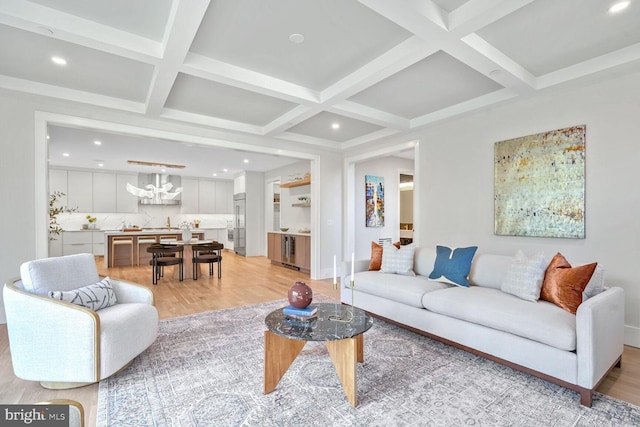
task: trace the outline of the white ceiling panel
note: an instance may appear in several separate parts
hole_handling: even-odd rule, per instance
[[[337,142],[344,142],[356,138],[381,130],[381,126],[376,125],[336,114],[327,112],[322,112],[290,128],[290,132]],[[336,130],[331,126],[335,124],[340,125]]]
[[[477,32],[485,40],[536,76],[540,76],[635,44],[640,43],[640,1],[632,1],[629,7],[623,13],[613,14],[608,12],[609,7],[616,2],[599,0],[537,0]]]
[[[502,86],[449,55],[440,51],[355,95],[349,100],[371,107],[410,119],[418,117],[497,90],[502,88]]]
[[[411,34],[356,1],[347,0],[216,0],[211,3],[198,33],[191,48],[192,52],[226,62],[316,90],[324,89],[411,36]],[[288,40],[291,33],[304,35],[304,41],[298,45]]]
[[[162,41],[170,12],[172,0],[61,0],[29,0],[34,3],[88,20],[156,41]]]
[[[296,104],[283,100],[267,96],[246,90],[218,83],[205,80],[184,74],[180,74],[175,82],[166,104],[166,108],[220,118],[253,125],[264,126],[281,115],[294,108]]]
[[[546,91],[562,90],[566,85],[586,85],[597,80],[640,70],[640,0],[632,0],[627,9],[612,15],[607,9],[618,0],[433,0],[416,1],[349,0],[0,0],[0,88],[138,114],[159,121],[170,120],[209,128],[222,137],[269,138],[267,143],[295,143],[338,150],[359,148],[454,118]],[[69,63],[64,67],[54,66],[49,59],[54,55],[64,56]],[[290,41],[292,33],[304,36],[301,44]],[[330,124],[339,121],[340,130],[331,129]]]
[[[134,101],[144,101],[153,71],[152,66],[125,58],[55,39],[39,34],[21,30],[0,24],[0,40],[7,41],[0,43],[0,74],[46,84]],[[54,65],[51,56],[60,56],[67,60],[67,65],[63,66]]]

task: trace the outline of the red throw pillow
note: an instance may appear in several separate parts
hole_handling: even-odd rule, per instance
[[[371,256],[370,260],[369,271],[379,271],[381,267],[383,249],[382,245],[380,245],[372,241],[371,244]],[[400,249],[400,241],[393,244],[396,248]]]
[[[572,268],[569,263],[562,254],[557,253],[553,258],[546,270],[540,298],[553,303],[570,312],[575,314],[579,306],[582,302],[582,294],[595,270],[597,263],[590,264]]]

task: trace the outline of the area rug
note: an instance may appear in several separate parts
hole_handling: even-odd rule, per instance
[[[262,304],[209,312],[161,321],[159,337],[127,370],[100,383],[97,426],[444,426],[640,426],[640,407],[595,393],[592,409],[580,405],[577,393],[378,320],[364,336],[364,362],[357,367],[357,407],[352,407],[347,400],[324,344],[309,342],[272,393],[263,395],[264,317],[271,311],[285,305],[285,300]]]

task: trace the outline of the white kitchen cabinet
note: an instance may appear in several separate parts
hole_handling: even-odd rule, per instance
[[[56,204],[58,206],[66,206],[67,202],[67,198],[66,194],[68,193],[67,184],[67,171],[65,170],[50,169],[49,174],[49,194],[53,194],[55,192],[61,192],[65,194],[59,198]]]
[[[138,183],[138,179],[136,174],[122,174],[118,173],[116,176],[116,212],[121,213],[137,213],[139,205],[138,201],[138,197],[128,192],[126,188],[127,183],[137,187]]]
[[[49,240],[49,249],[48,256],[51,257],[58,257],[63,255],[62,235],[57,235],[59,236],[56,236],[55,240]]]
[[[220,230],[218,229],[208,229],[204,231],[204,236],[205,240],[212,240],[220,242],[222,242],[220,239]]]
[[[88,231],[66,231],[62,233],[63,255],[68,255],[84,253],[93,253],[92,241],[92,232]]]
[[[216,182],[208,180],[199,180],[199,208],[198,213],[203,214],[211,214],[216,213]]]
[[[104,231],[91,231],[92,239],[92,252],[94,256],[104,256],[105,252],[104,235]]]
[[[92,195],[93,187],[93,177],[91,172],[71,171],[67,171],[67,206],[71,208],[77,208],[79,212],[93,212],[93,199]]]
[[[96,256],[104,256],[104,231],[88,231],[64,231],[60,239],[61,243],[61,255],[69,255],[83,253],[90,253]],[[51,253],[52,247],[54,245],[50,245],[50,252],[49,256],[58,256]]]
[[[182,183],[183,191],[181,195],[181,213],[190,213],[192,214],[199,213],[199,180],[194,178],[190,178],[182,177]]]
[[[92,173],[92,184],[93,192],[92,190],[93,207],[92,212],[96,212],[103,213],[116,211],[116,173]]]
[[[220,214],[229,214],[233,213],[233,182],[229,181],[216,181],[216,208],[215,213]]]

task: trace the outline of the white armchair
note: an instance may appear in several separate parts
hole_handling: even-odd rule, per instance
[[[129,365],[132,360],[154,342],[158,329],[158,313],[153,304],[153,295],[150,290],[142,286],[109,278],[117,304],[95,311],[89,308],[49,297],[49,291],[69,291],[97,283],[102,279],[98,274],[93,255],[88,254],[75,255],[31,261],[21,265],[21,278],[6,283],[3,290],[11,356],[15,375],[24,380],[39,381],[45,388],[73,388],[97,382],[116,373]]]

